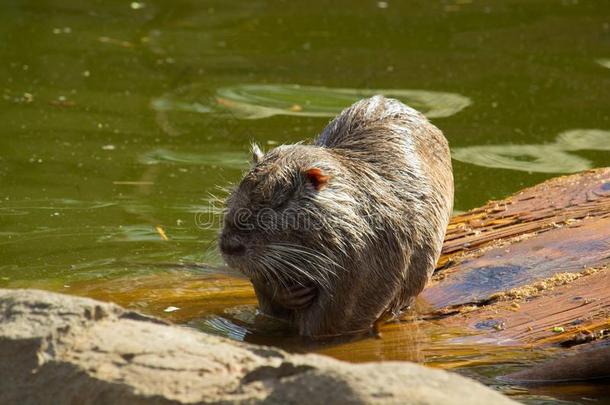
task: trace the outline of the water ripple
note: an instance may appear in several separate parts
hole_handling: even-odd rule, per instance
[[[560,148],[567,151],[590,150],[610,151],[610,131],[597,129],[576,129],[574,130],[566,131],[559,134],[556,139],[556,145]]]
[[[350,105],[363,98],[379,94],[398,99],[423,113],[430,118],[448,117],[457,113],[473,103],[468,97],[453,93],[410,89],[372,89],[338,88],[292,84],[248,84],[219,88],[214,96],[205,96],[206,92],[199,83],[182,87],[153,100],[150,105],[157,111],[184,111],[196,113],[221,112],[230,112],[233,117],[247,119],[257,119],[280,115],[319,117],[333,117]]]
[[[207,153],[194,153],[174,151],[158,148],[142,154],[139,158],[139,163],[150,165],[166,163],[172,164],[187,165],[217,166],[231,168],[242,169],[248,165],[248,154],[244,152],[218,151]]]
[[[556,173],[570,173],[585,170],[591,167],[589,160],[573,155],[558,149],[553,145],[515,145],[506,144],[502,145],[495,145],[473,146],[453,149],[452,157],[459,161],[485,167],[499,168],[531,172]]]
[[[461,162],[485,167],[498,168],[530,172],[553,173],[571,173],[589,169],[593,166],[592,161],[568,152],[587,150],[610,151],[610,131],[595,129],[576,129],[559,133],[554,143],[517,145],[510,144],[458,147],[452,149],[452,157]]]

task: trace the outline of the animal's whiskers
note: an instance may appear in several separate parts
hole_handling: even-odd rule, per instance
[[[274,243],[268,245],[265,250],[264,258],[269,262],[274,263],[274,272],[279,273],[294,283],[302,285],[302,281],[309,282],[317,286],[326,290],[331,290],[331,278],[337,277],[336,269],[343,269],[343,267],[323,253],[299,245],[286,243]]]

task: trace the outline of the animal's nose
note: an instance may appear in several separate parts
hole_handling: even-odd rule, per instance
[[[227,237],[222,237],[220,243],[220,249],[223,253],[227,255],[238,256],[245,254],[246,249],[245,245],[238,241],[233,238]]]

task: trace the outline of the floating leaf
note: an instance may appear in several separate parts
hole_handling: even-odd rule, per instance
[[[149,225],[141,224],[143,225],[126,225],[116,228],[102,236],[98,238],[98,242],[157,242],[166,240],[163,235],[166,237],[164,229],[162,235],[158,229]],[[180,241],[192,241],[196,240],[196,237],[188,234],[173,234],[173,240]]]

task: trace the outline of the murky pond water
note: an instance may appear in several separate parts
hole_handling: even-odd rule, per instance
[[[548,396],[578,401],[582,397],[607,398],[598,388],[587,386],[526,392],[500,384],[492,377],[509,368],[538,359],[538,354],[504,348],[459,345],[460,331],[439,330],[431,320],[385,326],[381,337],[314,348],[254,321],[256,302],[247,281],[218,269],[221,264],[215,245],[223,189],[238,180],[247,163],[249,142],[255,140],[267,148],[314,137],[335,113],[359,98],[376,93],[396,97],[425,112],[449,139],[454,157],[457,211],[463,211],[556,175],[610,164],[610,6],[604,1],[353,1],[332,3],[309,1],[306,8],[296,2],[146,1],[4,0],[0,6],[0,287],[34,287],[106,299],[232,338],[283,346],[295,350],[312,350],[350,361],[405,359],[459,370],[520,398],[541,401]]]

